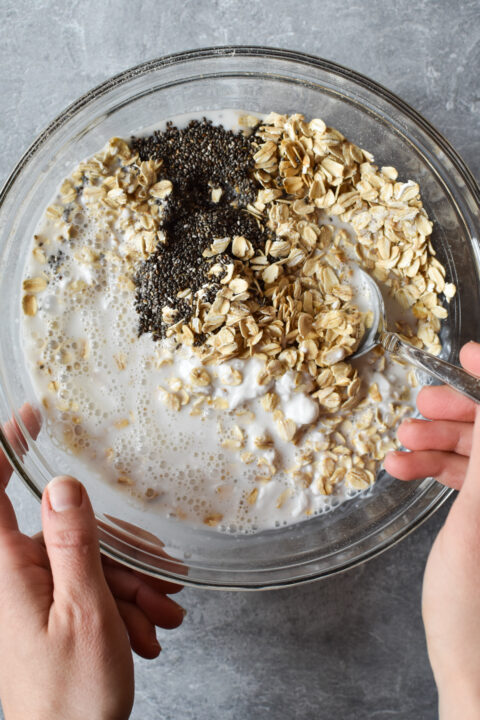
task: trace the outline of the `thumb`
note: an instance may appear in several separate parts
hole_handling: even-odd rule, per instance
[[[480,377],[480,344],[473,341],[470,341],[463,346],[460,352],[459,357],[462,366],[470,373]]]
[[[45,489],[42,500],[42,516],[43,534],[52,572],[55,599],[63,598],[69,603],[80,597],[85,600],[85,594],[100,595],[107,590],[106,583],[101,563],[96,520],[85,488],[74,477],[62,476],[53,479]]]
[[[480,407],[478,404],[475,409],[475,418],[472,435],[472,448],[464,483],[461,491],[459,497],[467,500],[477,514],[480,503]]]

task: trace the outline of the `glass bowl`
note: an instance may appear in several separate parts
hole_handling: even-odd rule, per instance
[[[435,223],[434,246],[458,290],[442,332],[444,358],[458,363],[458,351],[465,340],[480,338],[480,313],[471,310],[480,307],[478,235],[480,230],[479,189],[466,166],[444,138],[414,110],[386,89],[350,70],[312,56],[289,51],[251,47],[225,47],[181,53],[142,64],[107,81],[67,108],[36,140],[13,171],[0,195],[0,302],[3,309],[0,333],[0,423],[15,415],[22,430],[28,450],[23,452],[0,432],[0,440],[15,469],[39,500],[46,483],[56,474],[73,473],[87,486],[97,516],[102,550],[106,554],[138,570],[190,584],[212,588],[256,589],[283,586],[327,576],[342,571],[383,551],[416,527],[445,501],[450,491],[431,479],[402,484],[382,472],[374,488],[324,515],[280,529],[240,536],[222,534],[212,529],[196,529],[158,517],[150,506],[136,507],[126,496],[105,483],[94,483],[72,458],[55,447],[44,430],[33,441],[16,412],[23,403],[36,400],[20,346],[19,321],[21,282],[24,262],[36,224],[62,179],[83,159],[98,151],[113,134],[126,137],[173,115],[226,108],[254,111],[302,112],[311,117],[321,116],[327,123],[341,130],[350,140],[374,153],[377,164],[396,166],[401,178],[418,180],[428,214]]]

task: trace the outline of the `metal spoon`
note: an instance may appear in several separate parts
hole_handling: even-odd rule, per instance
[[[365,272],[359,268],[357,268],[369,290],[371,308],[374,314],[374,319],[371,328],[367,330],[358,348],[349,358],[356,358],[362,356],[380,344],[384,349],[428,373],[466,396],[475,402],[480,403],[480,379],[472,376],[462,369],[439,358],[406,342],[397,334],[386,330],[386,314],[382,294],[376,282]]]

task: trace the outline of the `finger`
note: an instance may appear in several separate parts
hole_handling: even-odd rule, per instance
[[[403,446],[411,450],[440,450],[453,452],[465,456],[470,456],[472,443],[472,432],[473,428],[471,423],[438,420],[434,421],[429,421],[414,419],[407,419],[400,424],[397,435]]]
[[[156,591],[144,583],[136,576],[121,569],[110,566],[104,566],[105,577],[115,598],[122,601],[127,601],[132,604],[136,604],[144,613],[150,622],[162,628],[169,629],[178,627],[184,619],[185,611],[182,607],[162,593]]]
[[[460,351],[459,358],[462,365],[468,372],[480,378],[480,344],[472,341],[464,345]]]
[[[127,568],[111,558],[102,555],[102,561],[104,568],[107,566],[118,568],[125,572],[128,572],[134,575],[145,584],[149,585],[151,587],[156,591],[165,594],[174,594],[178,593],[183,589],[182,585],[151,576],[144,573]]]
[[[28,448],[28,443],[16,420],[13,416],[12,419],[6,423],[3,428],[6,438],[8,442],[21,458]],[[19,414],[28,432],[33,439],[36,439],[41,425],[39,415],[30,404],[26,403],[19,409]],[[0,451],[0,486],[6,487],[13,470],[11,464],[5,454]]]
[[[43,534],[53,576],[55,599],[59,598],[68,605],[79,601],[85,602],[88,594],[95,598],[108,592],[100,557],[97,529],[94,514],[86,491],[76,479],[63,475],[51,481],[44,492],[42,500],[42,516]]]
[[[467,422],[473,422],[475,418],[475,412],[476,404],[464,396],[447,386],[427,386],[421,389],[417,397],[417,407],[419,411],[423,416],[432,420],[447,420]]]
[[[161,648],[156,638],[155,627],[138,607],[126,601],[118,600],[117,606],[128,633],[131,646],[135,653],[147,659],[153,659],[159,655]]]
[[[442,484],[455,489],[460,489],[464,481],[468,465],[468,458],[452,453],[440,451],[427,450],[410,452],[395,451],[388,454],[384,461],[384,467],[389,474],[401,480],[408,481],[429,477],[433,477]]]
[[[10,500],[5,492],[5,488],[12,473],[12,466],[4,453],[0,451],[0,534],[18,530],[18,525],[14,510]],[[3,430],[7,440],[18,454],[23,454],[26,444],[25,439],[15,418],[13,418],[4,425]],[[25,404],[20,410],[19,413],[28,428],[36,435],[39,429],[39,424],[30,405]]]
[[[36,439],[40,431],[42,419],[40,412],[27,402],[19,408],[19,414],[28,432],[33,439]]]
[[[132,571],[134,575],[141,579],[144,583],[148,585],[158,592],[162,592],[165,594],[176,594],[183,590],[184,586],[173,582],[167,581],[162,580],[140,572],[141,571]]]
[[[4,488],[0,487],[0,548],[2,545],[2,536],[4,539],[6,535],[12,531],[18,531],[18,525],[14,509],[11,502],[6,493]]]
[[[39,532],[31,536],[32,540],[35,540],[36,542],[44,547],[45,547],[45,543],[42,530],[41,532],[40,530]]]
[[[13,471],[12,466],[3,451],[0,451],[0,489],[4,489],[7,485]]]
[[[139,551],[146,550],[148,553],[153,554],[158,558],[157,567],[163,568],[168,572],[174,573],[180,575],[188,575],[188,568],[178,559],[168,554],[163,550],[164,544],[161,539],[142,528],[110,515],[105,515],[117,528],[105,524],[100,522],[100,527],[104,527],[109,534],[115,534],[123,540],[124,536],[120,529],[124,530],[135,537],[135,546]]]
[[[17,453],[22,455],[28,448],[28,442],[19,424],[14,415],[4,426],[4,431],[9,442]],[[39,433],[41,423],[39,415],[30,404],[26,403],[19,409],[19,415],[29,435],[35,439]]]

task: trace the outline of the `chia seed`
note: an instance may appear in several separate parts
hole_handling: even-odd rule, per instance
[[[59,267],[65,259],[65,255],[62,250],[58,250],[56,254],[49,255],[47,261],[49,266],[53,272],[57,272]]]
[[[154,339],[164,338],[167,327],[162,318],[162,310],[166,305],[177,310],[175,321],[189,321],[194,309],[188,299],[177,299],[177,293],[188,288],[194,293],[205,286],[207,301],[212,302],[219,288],[218,277],[213,284],[207,273],[213,262],[220,262],[225,265],[235,259],[229,247],[221,256],[205,259],[201,253],[212,244],[214,239],[242,235],[250,241],[255,250],[262,248],[273,234],[263,227],[246,209],[247,204],[255,201],[258,186],[253,177],[255,145],[254,138],[228,130],[205,119],[192,121],[182,130],[168,122],[164,132],[157,131],[150,137],[131,139],[131,148],[138,153],[141,160],[158,159],[164,160],[156,180],[169,179],[174,187],[165,204],[162,225],[166,240],[139,266],[135,277],[136,289],[136,309],[139,316],[139,334],[151,332]],[[222,195],[218,203],[212,202],[211,189],[222,188]],[[198,336],[195,342],[202,342]]]

